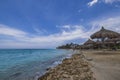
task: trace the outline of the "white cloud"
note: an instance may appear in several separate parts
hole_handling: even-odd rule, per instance
[[[6,47],[13,48],[11,47],[17,48],[21,47],[22,48],[26,47],[27,48],[31,47],[35,48],[38,47],[36,48],[50,47],[54,47],[59,45],[67,41],[77,39],[84,38],[88,38],[89,36],[89,32],[85,32],[84,27],[79,25],[63,25],[62,32],[57,33],[46,36],[40,36],[28,33],[17,29],[11,28],[7,26],[7,28],[5,25],[1,25],[0,30],[0,35],[4,35],[10,37],[11,35],[11,37],[16,39],[17,40],[12,39],[11,41],[11,39],[5,40],[4,39],[0,40],[0,48],[4,48]],[[69,28],[69,30],[63,29],[64,28]]]
[[[15,37],[22,37],[26,35],[27,35],[27,33],[23,31],[12,28],[9,27],[5,25],[0,24],[0,34],[3,35],[7,35]]]
[[[70,26],[68,25],[64,25],[63,28],[67,28],[70,29]]]
[[[90,7],[97,3],[101,1],[102,2],[103,2],[107,4],[111,4],[115,2],[120,2],[120,0],[93,0],[87,4],[89,5],[87,6],[91,6]]]
[[[97,0],[93,0],[87,4],[89,5],[87,6],[91,6],[90,7],[97,3],[99,1]]]
[[[0,48],[4,48],[2,49],[7,48],[20,48],[24,49],[27,48],[31,49],[32,47],[32,49],[37,48],[55,48],[57,44],[58,45],[63,44],[60,42],[56,42],[58,43],[54,42],[48,43],[50,42],[46,43],[48,42],[43,43],[41,42],[37,43],[33,42],[23,42],[25,41],[19,42],[10,40],[6,40],[2,41],[0,39]]]
[[[116,16],[118,17],[110,17],[103,20],[104,19],[100,20],[96,20],[92,22],[92,25],[95,26],[104,26],[106,28],[117,31],[118,32],[120,32],[120,17]]]
[[[111,3],[120,1],[120,0],[104,0],[105,3]]]
[[[28,41],[35,42],[63,42],[69,40],[71,40],[79,38],[87,38],[88,36],[84,34],[84,31],[83,26],[73,25],[74,26],[69,25],[65,25],[61,27],[69,29],[69,30],[62,29],[62,32],[56,33],[57,34],[53,34],[46,36],[37,36],[33,37]]]
[[[120,8],[120,5],[115,5],[116,8]]]
[[[47,33],[47,31],[43,29],[40,29],[36,27],[33,27],[34,31],[38,34],[41,35],[45,33]]]
[[[0,48],[48,48],[55,47],[64,43],[67,41],[72,40],[78,40],[85,39],[89,38],[90,35],[97,31],[102,27],[100,26],[103,26],[108,29],[114,30],[115,31],[120,32],[120,17],[110,17],[108,18],[99,20],[95,20],[91,22],[90,21],[91,28],[89,30],[84,27],[85,26],[77,25],[64,25],[59,28],[60,30],[61,28],[61,32],[55,33],[56,34],[52,34],[45,36],[41,36],[40,34],[40,36],[33,34],[27,33],[29,32],[24,32],[24,31],[8,27],[7,25],[7,27],[4,25],[0,25],[0,37],[5,35],[6,37],[11,37],[9,40],[9,38],[7,40],[3,38],[1,39],[0,40]],[[14,39],[10,39],[12,38],[15,38],[15,41]]]
[[[105,3],[112,3],[116,0],[104,0]]]

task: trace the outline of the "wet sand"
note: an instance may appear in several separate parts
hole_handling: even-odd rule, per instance
[[[94,72],[94,78],[95,76],[96,80],[120,80],[120,51],[83,51],[83,53],[89,61],[89,59],[91,59],[93,60],[88,62],[92,63],[93,67],[92,68],[93,74]]]

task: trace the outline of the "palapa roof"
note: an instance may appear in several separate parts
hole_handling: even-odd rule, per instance
[[[111,42],[120,41],[120,37],[116,38],[109,39],[105,40],[110,42],[113,41]]]
[[[115,44],[115,42],[111,41],[105,41],[104,44]]]
[[[83,44],[85,45],[94,44],[95,42],[90,39],[89,39]]]
[[[120,41],[120,37],[114,39],[117,41]]]
[[[92,39],[97,38],[116,38],[120,36],[120,33],[115,32],[110,30],[108,30],[103,27],[101,27],[103,28],[99,31],[90,36]]]
[[[102,42],[98,40],[94,43],[98,44],[102,44]]]
[[[81,45],[80,47],[81,49],[90,48],[90,46],[86,45]]]
[[[114,38],[110,40],[116,41],[120,41],[120,37],[116,38]]]

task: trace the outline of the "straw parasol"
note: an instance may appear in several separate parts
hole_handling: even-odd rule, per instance
[[[81,47],[80,45],[81,49],[89,49],[91,47],[87,45],[81,45]]]
[[[105,44],[104,46],[105,42],[104,44],[106,38],[110,39],[119,37],[120,35],[119,33],[109,30],[108,30],[103,27],[102,27],[100,31],[97,32],[90,36],[92,39],[98,38],[96,39],[101,39],[102,43],[102,47],[105,48]]]
[[[106,41],[110,42],[114,42],[114,44],[120,43],[120,37],[116,38],[108,39]]]
[[[95,42],[95,47],[97,48],[101,48],[102,42],[98,40]]]
[[[115,43],[120,43],[120,37],[116,38],[115,39]]]
[[[97,39],[101,38],[102,40],[103,43],[105,39],[106,38],[111,38],[109,39],[114,38],[116,38],[120,36],[120,34],[116,32],[109,30],[108,30],[103,27],[101,27],[103,28],[99,31],[90,36],[92,39],[98,38]]]
[[[109,41],[114,42],[117,43],[115,42],[120,41],[120,37],[116,38],[108,39],[105,41],[111,42]]]
[[[100,44],[102,44],[102,42],[98,40],[95,42],[95,43],[99,45]]]
[[[106,41],[103,43],[108,44],[116,44],[112,41]]]
[[[94,44],[95,42],[90,39],[89,39],[83,44],[85,45]]]
[[[109,47],[107,48],[110,48],[111,45],[111,48],[115,46],[115,42],[111,40],[105,40],[104,44]]]
[[[112,40],[116,42],[116,41],[120,41],[120,37],[111,39]]]

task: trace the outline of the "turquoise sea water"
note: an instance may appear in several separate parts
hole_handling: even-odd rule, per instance
[[[52,67],[58,64],[60,61],[61,60],[66,57],[70,55],[71,55],[72,51],[70,50],[66,50],[50,49],[3,49],[1,50],[0,51],[0,80],[35,80],[40,76],[45,73],[46,69],[50,67]]]

